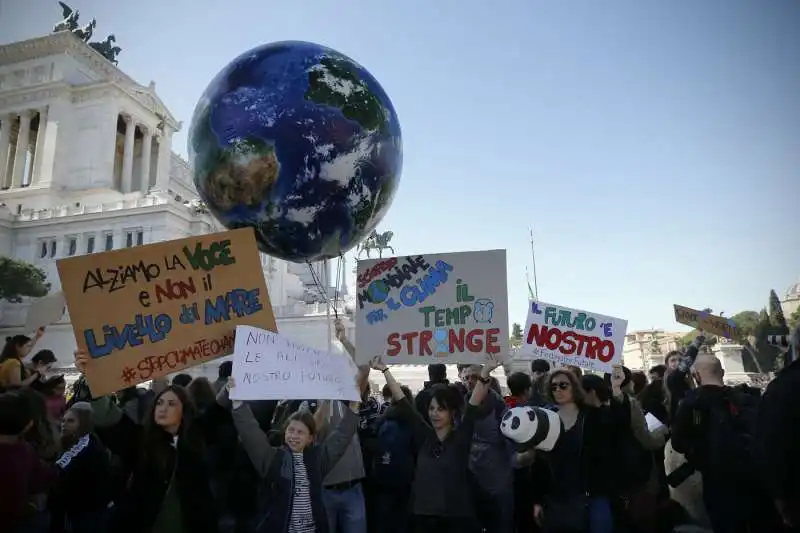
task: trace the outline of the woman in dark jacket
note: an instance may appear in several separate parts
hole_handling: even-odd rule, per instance
[[[196,419],[194,406],[186,390],[179,386],[169,386],[157,394],[142,427],[133,423],[108,396],[94,400],[92,406],[96,424],[106,426],[105,443],[123,462],[126,470],[131,473],[124,491],[116,503],[109,530],[118,533],[217,533],[218,521],[215,503],[211,490],[210,476],[204,455],[205,426],[212,422],[204,419]],[[75,365],[83,372],[93,361],[85,352],[75,351]]]
[[[111,454],[92,432],[92,409],[89,403],[80,402],[73,405],[63,416],[61,441],[64,452],[55,463],[60,472],[58,480],[50,495],[49,506],[51,514],[50,533],[104,533],[107,529],[110,508],[115,486],[115,475],[112,467]]]
[[[579,381],[573,372],[562,369],[551,372],[548,382],[552,400],[557,406],[564,430],[552,452],[538,453],[533,467],[534,487],[534,515],[545,533],[555,532],[564,533],[570,532],[612,533],[611,497],[615,494],[615,435],[628,430],[630,423],[630,406],[620,387],[625,378],[621,368],[615,368],[612,377],[612,397],[609,407],[591,407],[584,402],[585,394]]]
[[[322,501],[322,481],[347,450],[358,428],[358,404],[343,405],[344,415],[340,423],[334,428],[321,445],[313,445],[316,427],[312,413],[304,410],[297,411],[288,417],[284,433],[284,445],[277,447],[270,444],[267,434],[263,431],[248,405],[240,401],[232,401],[233,420],[243,447],[264,483],[266,490],[255,529],[255,533],[286,533],[290,531],[324,533],[328,531],[327,515]],[[228,393],[234,384],[231,377],[229,383],[217,398],[222,405],[229,405]]]
[[[108,443],[112,451],[117,454],[131,473],[124,491],[115,506],[110,531],[121,533],[214,533],[219,530],[215,501],[212,495],[210,474],[205,458],[203,429],[194,416],[194,407],[184,387],[170,386],[157,395],[143,426],[133,425],[113,402],[107,401],[100,407],[105,398],[92,402],[96,413],[105,410],[101,418],[118,420],[112,431],[116,429],[128,435],[127,439],[114,439]]]
[[[415,446],[415,458],[412,501],[411,506],[415,531],[422,533],[444,533],[480,531],[475,514],[475,507],[470,488],[472,477],[469,471],[469,459],[475,424],[479,416],[480,407],[490,390],[491,379],[490,372],[499,366],[500,361],[490,356],[481,371],[479,378],[460,417],[462,398],[455,387],[439,384],[432,386],[428,412],[429,426],[407,397],[380,357],[373,358],[370,367],[383,373],[400,416],[411,429]]]

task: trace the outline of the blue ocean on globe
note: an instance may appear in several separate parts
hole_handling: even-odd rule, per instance
[[[402,135],[395,109],[379,83],[366,69],[348,57],[329,48],[308,42],[287,41],[262,45],[236,58],[212,80],[196,106],[189,132],[188,150],[196,188],[211,212],[228,228],[253,227],[261,250],[269,255],[295,262],[315,261],[337,257],[356,245],[376,227],[389,208],[399,184],[402,167]]]

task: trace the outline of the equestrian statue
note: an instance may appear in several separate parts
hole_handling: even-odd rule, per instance
[[[115,65],[118,64],[117,56],[122,50],[119,46],[115,46],[115,36],[111,33],[104,41],[88,43],[92,48],[99,53],[106,59]]]
[[[376,249],[381,259],[383,250],[390,250],[392,254],[396,253],[393,247],[389,243],[393,236],[393,231],[387,231],[379,234],[376,230],[373,230],[371,234],[359,245],[357,258],[360,258],[362,253],[366,252],[368,258],[371,258],[370,251]]]

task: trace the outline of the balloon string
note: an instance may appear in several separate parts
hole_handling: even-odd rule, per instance
[[[320,295],[327,304],[333,307],[333,310],[335,319],[338,319],[338,313],[336,307],[336,299],[332,304],[327,292],[327,288],[323,287],[322,283],[313,266],[310,262],[307,262],[308,267],[312,277],[312,280],[319,291]],[[338,281],[339,271],[337,267],[337,285]],[[336,287],[334,287],[335,291],[335,299],[336,297]],[[326,282],[327,280],[327,274],[326,276]]]
[[[343,278],[343,256],[341,253],[337,260],[336,275],[334,289],[334,315],[338,318],[337,310],[338,299],[340,287],[340,278]]]

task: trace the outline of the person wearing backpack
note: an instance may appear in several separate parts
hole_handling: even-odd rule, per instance
[[[371,457],[373,461],[369,470],[370,484],[373,490],[372,501],[375,519],[369,526],[369,531],[376,533],[408,533],[410,526],[410,514],[411,492],[415,463],[415,452],[412,429],[405,420],[403,414],[395,403],[390,403],[375,425],[376,436],[372,441]],[[410,405],[415,403],[412,394],[407,386],[400,386]],[[391,390],[385,385],[383,393],[391,398]]]
[[[688,462],[703,476],[703,499],[714,533],[767,532],[777,530],[779,525],[760,481],[760,475],[756,466],[753,439],[756,427],[758,400],[752,396],[723,384],[724,371],[718,358],[709,354],[698,354],[690,371],[698,387],[688,393],[678,407],[672,426],[672,445],[674,450],[685,455]]]

